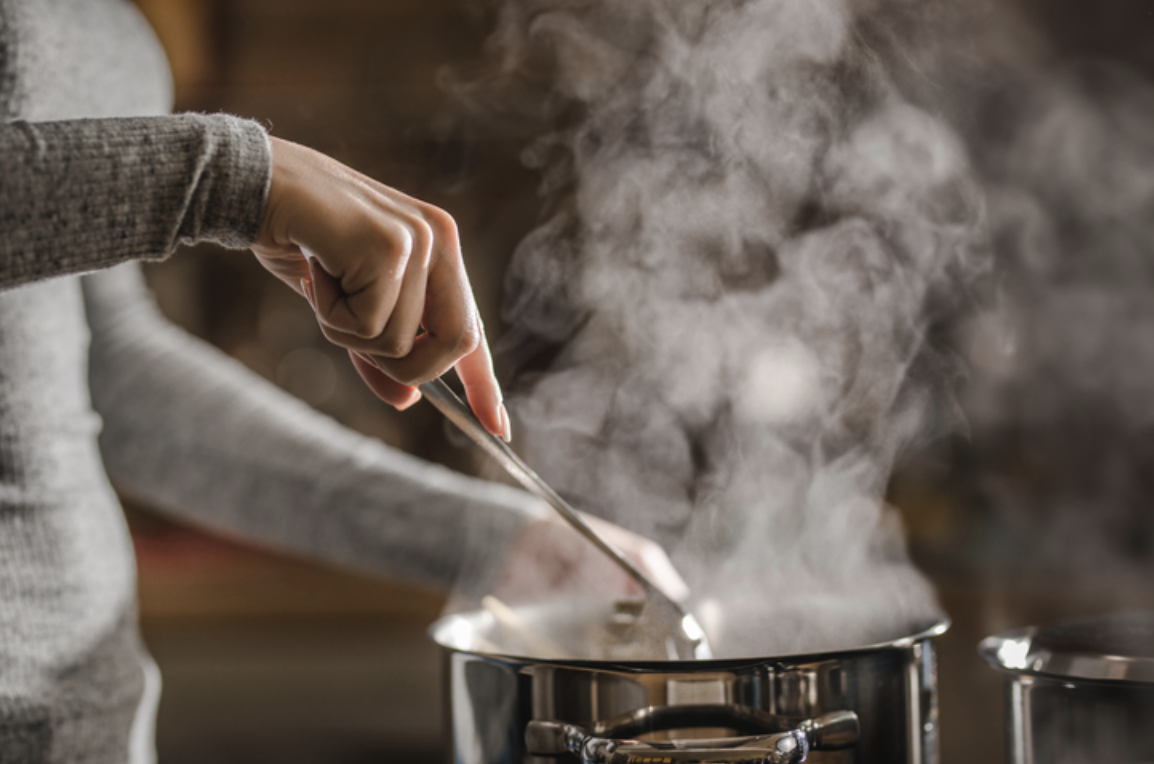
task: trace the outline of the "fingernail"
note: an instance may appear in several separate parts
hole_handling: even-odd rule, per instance
[[[313,295],[312,284],[311,279],[301,279],[300,283],[302,292],[310,306],[315,312],[315,299]]]
[[[313,292],[314,284],[317,278],[317,272],[320,267],[318,261],[310,257],[306,261],[310,275],[310,279],[306,279],[309,283],[310,292]]]
[[[502,431],[502,438],[505,443],[511,443],[511,428],[510,421],[507,410],[503,402],[499,407]]]
[[[407,410],[421,400],[423,396],[418,389],[414,389],[413,394],[408,401],[396,406],[397,410],[402,412]]]

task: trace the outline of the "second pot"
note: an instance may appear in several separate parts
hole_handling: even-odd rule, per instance
[[[1102,762],[1133,763],[1154,761],[1154,613],[1138,612],[1101,616],[1050,626],[1024,628],[985,639],[979,649],[987,663],[1005,673],[1007,716],[1007,760],[1012,764],[1097,764]]]

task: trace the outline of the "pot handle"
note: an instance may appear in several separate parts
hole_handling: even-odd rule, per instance
[[[792,764],[805,761],[810,750],[834,750],[849,747],[857,742],[859,730],[858,718],[853,711],[837,711],[799,722],[794,729],[776,733],[739,737],[675,741],[644,741],[595,736],[579,725],[550,721],[531,721],[526,730],[526,748],[531,755],[550,757],[572,752],[584,764],[637,764],[642,761],[657,764]]]

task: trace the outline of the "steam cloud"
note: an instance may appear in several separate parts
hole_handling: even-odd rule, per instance
[[[842,0],[701,0],[696,2],[520,0],[503,4],[493,42],[501,69],[496,79],[463,88],[460,96],[491,116],[530,115],[549,128],[525,153],[539,169],[554,214],[519,246],[512,265],[506,317],[522,357],[536,356],[511,402],[524,455],[573,502],[662,542],[687,576],[717,651],[727,655],[787,653],[869,644],[934,620],[938,612],[931,588],[907,561],[900,523],[882,498],[894,459],[905,447],[951,417],[941,387],[943,364],[926,342],[930,327],[988,264],[974,237],[982,208],[963,144],[942,120],[903,97],[884,66],[885,40],[871,40],[861,8]]]
[[[1040,71],[1009,86],[992,99],[979,157],[990,192],[991,232],[999,263],[1001,301],[965,325],[962,338],[976,373],[963,401],[974,430],[980,498],[997,513],[1008,541],[1030,565],[1071,569],[1148,566],[1154,551],[1154,526],[1149,511],[1154,454],[1149,435],[1154,418],[1150,402],[1154,384],[1154,289],[1149,257],[1154,248],[1154,138],[1154,88],[1140,77],[1115,65],[1084,62]]]
[[[935,489],[944,496],[962,497],[969,531],[953,528],[952,564],[1064,574],[1068,580],[1112,578],[1112,604],[1081,602],[1069,592],[1070,607],[1092,608],[1148,606],[1149,600],[1125,591],[1127,579],[1147,580],[1154,558],[1152,411],[1149,401],[1154,388],[1154,275],[1154,174],[1154,99],[1147,42],[1127,39],[1132,10],[1123,3],[1049,3],[933,2],[914,24],[875,24],[899,37],[905,50],[893,72],[904,90],[936,105],[964,139],[985,198],[984,238],[994,265],[979,285],[987,309],[955,321],[949,331],[969,370],[959,403],[967,421],[967,437],[944,441],[935,458],[950,469]]]

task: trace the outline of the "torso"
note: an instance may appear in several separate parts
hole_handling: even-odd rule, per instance
[[[132,750],[129,742],[145,694],[146,660],[136,635],[134,565],[131,545],[119,504],[104,473],[97,442],[100,420],[92,410],[87,384],[88,334],[79,277],[66,277],[0,292],[0,760],[8,764],[41,764],[45,762],[138,762],[147,759],[147,750]],[[171,86],[162,50],[133,6],[125,0],[0,0],[0,114],[6,120],[36,121],[163,114],[170,108]]]

